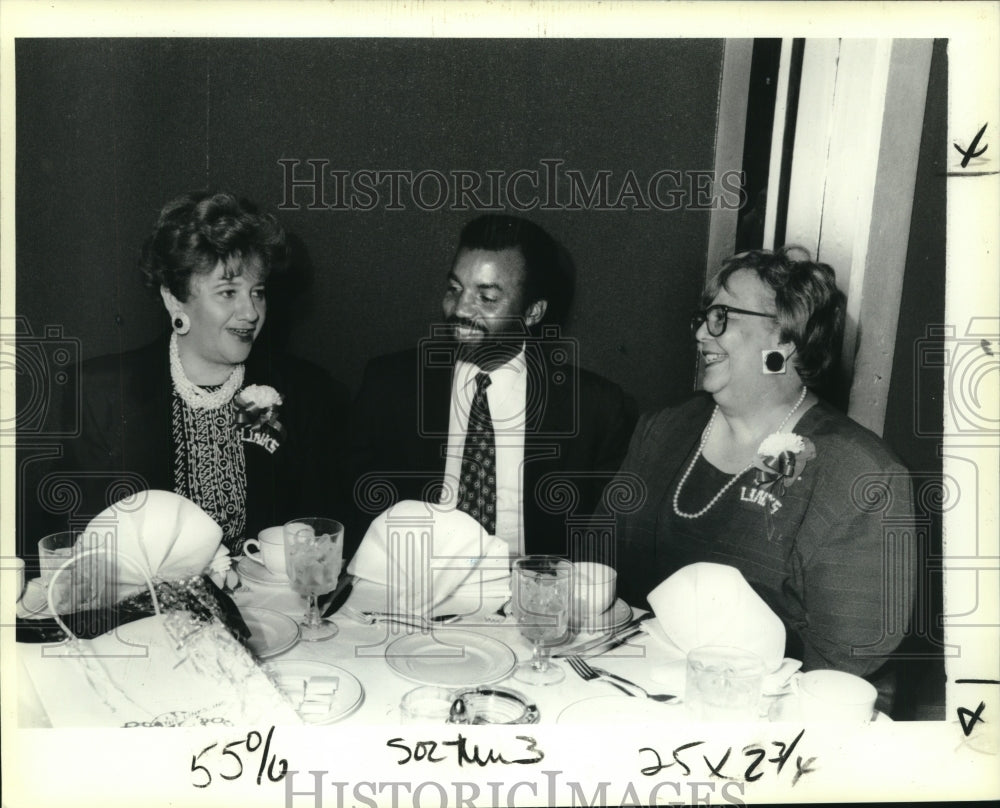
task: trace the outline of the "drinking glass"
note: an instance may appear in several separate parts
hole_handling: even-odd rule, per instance
[[[511,609],[522,635],[532,643],[532,659],[517,666],[513,678],[529,684],[544,685],[557,683],[565,678],[565,671],[549,662],[551,647],[565,640],[568,630],[572,564],[556,556],[533,555],[516,559],[512,567],[511,584],[512,595]]]
[[[53,533],[46,536],[38,542],[39,564],[40,572],[39,583],[46,586],[59,568],[72,557],[80,534],[76,531],[69,530]]]
[[[752,652],[738,648],[722,646],[709,646],[690,650],[687,660],[685,700],[692,719],[704,721],[753,721],[757,719],[765,667],[762,659]]]
[[[444,687],[425,685],[410,690],[404,695],[400,704],[400,710],[404,723],[419,723],[423,722],[443,724],[449,721],[454,700],[453,690]]]
[[[335,520],[319,517],[306,517],[293,520],[284,525],[284,542],[287,574],[295,591],[307,598],[308,608],[299,624],[302,640],[315,641],[331,638],[339,632],[335,622],[320,616],[317,601],[318,596],[331,592],[335,587],[342,567],[344,526]]]

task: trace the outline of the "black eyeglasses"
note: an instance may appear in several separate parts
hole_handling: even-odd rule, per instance
[[[712,337],[719,337],[726,331],[729,313],[735,313],[776,319],[776,315],[732,307],[721,304],[715,304],[703,310],[697,312],[692,316],[691,323],[692,332],[696,332],[700,327],[702,323],[706,323],[708,332]]]

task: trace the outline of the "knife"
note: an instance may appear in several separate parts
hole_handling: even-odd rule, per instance
[[[637,627],[646,620],[655,616],[651,611],[632,619],[602,636],[582,643],[569,649],[564,649],[559,655],[553,655],[562,657],[576,655],[585,652],[617,637]]]
[[[352,590],[356,577],[345,573],[338,582],[337,585],[330,595],[328,600],[322,612],[321,616],[325,618],[333,614],[341,608]]]
[[[564,658],[570,656],[595,656],[617,647],[627,641],[645,632],[638,624],[633,624],[609,636],[602,637],[596,640],[589,641],[571,648],[565,649],[559,653],[553,654],[553,658]]]

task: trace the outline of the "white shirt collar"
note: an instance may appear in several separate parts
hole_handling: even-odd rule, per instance
[[[521,351],[502,365],[488,372],[491,380],[491,385],[497,385],[501,387],[507,387],[513,384],[518,378],[526,375],[527,369],[525,350],[522,345]],[[456,380],[461,389],[475,382],[475,378],[482,370],[479,366],[471,362],[461,359],[456,362]]]

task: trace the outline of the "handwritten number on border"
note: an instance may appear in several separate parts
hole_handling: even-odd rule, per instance
[[[957,711],[958,717],[961,723],[963,731],[966,737],[970,735],[976,723],[981,722],[986,723],[981,716],[985,708],[985,703],[981,701],[975,711],[971,711],[964,707],[959,707]]]
[[[254,753],[263,746],[263,750],[260,754],[259,765],[256,781],[259,786],[265,774],[271,782],[278,782],[286,776],[288,769],[287,759],[278,759],[276,754],[270,752],[274,729],[273,725],[264,737],[255,730],[250,732],[243,738],[225,744],[220,755],[232,758],[234,761],[224,761],[227,765],[225,770],[221,770],[217,773],[224,780],[230,781],[238,779],[244,774],[244,762],[240,754],[235,749],[243,745],[249,753]],[[209,769],[210,757],[199,763],[204,755],[217,747],[219,743],[213,743],[203,749],[196,755],[192,755],[191,764],[191,773],[201,772],[205,781],[199,782],[200,777],[194,778],[192,785],[197,788],[207,788],[213,781],[212,771]],[[279,771],[275,775],[276,764]]]

